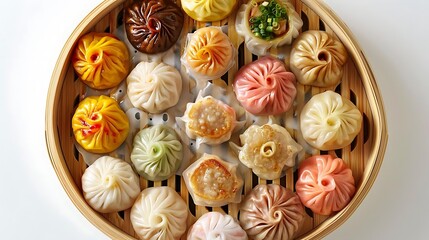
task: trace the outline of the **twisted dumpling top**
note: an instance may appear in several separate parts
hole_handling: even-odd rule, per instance
[[[290,190],[279,185],[275,184],[262,185],[260,184],[255,187],[246,197],[244,201],[242,202],[240,210],[240,222],[243,229],[247,232],[248,236],[255,240],[266,240],[281,239],[285,240],[292,239],[304,221],[305,211],[297,195]]]
[[[129,71],[131,65],[129,53],[126,45],[112,34],[91,32],[80,38],[74,51],[72,57],[72,64],[76,72],[82,81],[90,87],[97,89],[105,89],[115,87],[125,78]]]
[[[320,87],[327,87],[336,85],[340,82],[343,74],[343,66],[346,62],[348,57],[347,51],[341,42],[335,39],[324,31],[318,31],[312,30],[303,33],[296,39],[291,52],[290,63],[291,69],[294,73],[300,83],[306,85],[310,85]]]
[[[302,110],[300,116],[300,126],[302,134],[307,143],[320,150],[330,150],[342,148],[350,144],[360,131],[362,122],[362,115],[356,106],[351,101],[332,91],[326,91],[312,97],[306,104]]]
[[[228,36],[222,32],[220,28],[214,27],[206,27],[197,30],[189,37],[186,48],[182,57],[182,61],[193,77],[201,79],[211,80],[222,77],[234,63],[234,55],[233,46]]]
[[[201,216],[188,231],[187,240],[204,240],[208,239],[225,240],[247,240],[247,234],[235,220],[229,215],[225,215],[218,212],[208,212]]]
[[[218,21],[223,19],[229,15],[236,3],[236,0],[181,0],[181,5],[185,12],[192,18],[198,21]]]
[[[296,96],[295,77],[293,73],[287,71],[283,62],[273,57],[263,57],[263,58],[243,66],[236,75],[234,80],[233,87],[238,100],[248,112],[257,115],[276,115],[287,111],[292,105]]]
[[[344,208],[350,201],[355,192],[355,182],[351,170],[347,166],[342,159],[333,157],[330,155],[320,155],[316,156],[313,156],[303,161],[299,167],[298,181],[296,183],[296,191],[302,202],[305,206],[309,208],[315,213],[323,215],[329,215]]]

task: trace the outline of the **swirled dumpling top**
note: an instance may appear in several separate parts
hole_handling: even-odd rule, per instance
[[[301,34],[296,40],[291,52],[290,65],[292,70],[300,83],[306,85],[310,85],[320,87],[327,87],[336,85],[340,82],[343,74],[343,66],[346,62],[348,57],[347,51],[341,42],[335,39],[325,32],[312,30]]]
[[[188,208],[186,203],[176,191],[170,187],[165,186],[161,187],[152,187],[144,189],[140,194],[131,209],[130,218],[132,225],[136,233],[141,239],[148,240],[179,240],[181,236],[185,233],[187,226]]]
[[[265,55],[269,49],[291,43],[293,38],[295,38],[299,35],[299,31],[303,24],[303,23],[293,6],[288,0],[252,0],[247,3],[242,5],[238,11],[236,18],[236,27],[237,33],[245,38],[246,47],[255,55]]]
[[[248,238],[246,233],[236,221],[229,215],[225,215],[218,212],[209,212],[202,215],[191,227],[188,232],[187,239],[190,240],[204,240],[208,239],[225,240],[247,240]]]
[[[305,214],[304,208],[302,205],[298,196],[290,190],[279,185],[273,184],[263,185],[258,185],[249,193],[241,204],[240,211],[240,224],[247,233],[249,237],[255,240],[275,240],[279,239],[286,240],[292,239],[303,223]]]
[[[134,106],[150,113],[159,113],[177,104],[182,90],[182,79],[180,74],[174,67],[161,62],[140,62],[130,73],[127,78],[127,93],[130,100]]]
[[[126,115],[115,100],[102,94],[101,96],[91,96],[86,98],[80,102],[72,118],[72,127],[76,141],[86,150],[93,153],[107,153],[112,151],[119,147],[124,142],[128,135],[129,129],[129,121]]]
[[[78,41],[72,56],[72,64],[77,74],[81,80],[91,88],[100,89],[105,89],[115,87],[125,78],[129,71],[131,63],[128,50],[125,44],[114,36],[114,35],[106,33],[97,33],[93,32],[83,36]]]
[[[190,34],[184,54],[181,59],[183,63],[194,78],[209,80],[211,80],[219,78],[228,71],[234,63],[234,55],[233,46],[228,36],[222,32],[220,28],[216,27],[207,27],[196,30],[193,34]]]
[[[241,190],[243,185],[243,181],[237,174],[237,165],[227,162],[214,155],[208,154],[204,154],[202,157],[188,167],[183,173],[183,177],[188,190],[195,204],[203,206],[218,207],[231,203],[237,203],[241,201]]]
[[[129,164],[120,159],[108,156],[104,156],[99,158],[91,165],[87,168],[82,176],[82,188],[84,197],[88,204],[97,211],[103,213],[110,213],[124,210],[131,207],[140,192],[139,177],[134,172]]]
[[[236,3],[236,0],[181,0],[181,5],[185,12],[192,18],[198,21],[219,21],[225,18],[229,15]]]
[[[128,39],[133,46],[135,48],[141,52],[151,54],[162,52],[166,51],[175,44],[179,37],[183,26],[184,18],[182,11],[175,3],[169,0],[142,0],[140,1],[136,1],[124,10],[124,15],[125,27]]]
[[[349,203],[355,192],[355,184],[352,172],[347,166],[342,159],[333,157],[330,155],[321,155],[317,156],[313,156],[303,161],[299,167],[298,180],[296,183],[296,191],[303,204],[315,213],[323,215],[329,215],[334,212],[339,211],[345,207]]]
[[[279,178],[285,167],[293,167],[295,164],[295,158],[297,153],[302,150],[301,146],[295,142],[286,129],[276,124],[266,124],[262,126],[253,125],[248,128],[244,133],[240,135],[240,139],[243,146],[239,153],[239,159],[243,164],[252,169],[253,172],[261,178],[272,180]]]
[[[330,150],[342,148],[350,144],[360,131],[362,122],[362,115],[356,106],[351,101],[332,91],[326,91],[312,97],[306,104],[302,110],[300,116],[300,126],[302,134],[307,143],[320,150]]]
[[[243,66],[236,75],[234,80],[233,87],[238,100],[247,111],[256,115],[276,115],[287,111],[292,105],[296,96],[295,77],[293,73],[287,71],[283,62],[272,57],[265,57]]]
[[[174,174],[179,167],[183,157],[183,147],[174,129],[166,125],[155,125],[141,130],[136,135],[134,139],[132,152],[131,153],[131,161],[140,175],[149,180],[156,181],[161,181],[167,179]]]

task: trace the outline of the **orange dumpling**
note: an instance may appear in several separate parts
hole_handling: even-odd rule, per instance
[[[76,141],[86,150],[93,153],[107,153],[112,151],[119,147],[126,139],[129,131],[129,122],[126,115],[114,99],[103,95],[99,96],[91,96],[86,98],[82,101],[79,104],[72,119],[72,126]]]
[[[108,89],[116,86],[127,76],[131,64],[128,49],[124,43],[111,34],[105,33],[96,33],[92,32],[80,38],[73,53],[72,60],[73,67],[81,80],[91,88],[100,89]]]
[[[206,27],[198,30],[193,33],[188,40],[187,46],[182,61],[194,78],[195,77],[202,79],[211,80],[219,78],[228,71],[234,62],[233,51],[233,47],[228,36],[222,32],[220,28],[214,27]]]

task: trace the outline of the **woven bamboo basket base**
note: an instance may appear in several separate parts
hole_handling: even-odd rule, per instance
[[[375,120],[379,121],[380,115],[374,120],[374,107],[370,104],[373,96],[367,97],[367,88],[356,65],[356,60],[351,56],[345,66],[345,71],[341,84],[330,89],[339,93],[353,102],[363,114],[363,128],[352,144],[342,149],[326,152],[317,152],[316,154],[331,154],[342,158],[352,170],[358,189],[354,200],[356,204],[352,208],[343,210],[352,212],[366,194],[372,182],[367,180],[374,175],[367,176],[374,166],[374,151],[384,152],[382,143],[381,150],[374,148],[375,135],[380,133],[380,126],[374,129]],[[58,79],[52,79],[59,82],[54,98],[59,100],[53,105],[53,109],[47,109],[53,117],[54,131],[57,135],[59,146],[58,150],[64,164],[69,186],[76,195],[70,198],[78,197],[80,202],[84,201],[81,186],[81,178],[87,166],[82,156],[76,148],[71,125],[71,119],[75,109],[85,93],[86,87],[77,77],[69,60],[71,48],[68,53],[63,68]],[[203,214],[210,211],[216,211],[228,214],[238,219],[239,204],[230,204],[226,206],[213,208],[199,206],[195,206],[189,194],[183,179],[179,176],[172,176],[167,180],[160,182],[154,182],[139,178],[142,189],[154,186],[169,186],[175,189],[188,204],[192,216],[188,219],[189,226]],[[235,10],[227,19],[217,22],[211,22],[212,26],[221,26],[228,25],[228,34],[232,42],[238,51],[238,61],[222,78],[214,81],[218,85],[232,84],[235,74],[242,66],[257,59],[243,44],[243,39],[236,34],[235,27],[235,12],[238,7],[236,6]],[[84,31],[76,33],[80,36],[90,31],[114,33],[122,24],[123,18],[122,10],[130,1],[120,2],[116,1],[115,6],[109,6],[108,12],[89,19],[85,23]],[[100,214],[86,206],[85,210],[80,209],[85,215],[85,211],[92,211],[92,214],[98,215],[102,224],[106,224],[116,231],[120,230],[131,237],[138,238],[130,222],[130,210],[109,214]],[[323,229],[329,220],[339,218],[341,212],[336,215],[328,216],[317,215],[306,209],[307,214],[304,225],[297,234],[298,238],[320,237],[327,234]],[[324,30],[334,36],[337,35],[316,13],[300,0],[291,1],[304,22],[302,31],[311,30]],[[296,171],[289,169],[284,177],[272,181],[260,179],[249,170],[244,175],[243,197],[258,184],[276,183],[293,190],[297,178]],[[286,114],[298,116],[305,103],[310,97],[328,89],[305,86],[298,84],[297,89],[296,106]],[[207,25],[202,22],[197,22],[186,16],[181,38],[185,39],[187,34]],[[300,144],[304,144],[302,137],[299,132],[293,129],[288,129],[291,134]],[[287,53],[287,47],[271,51],[271,54],[276,56],[280,53]],[[182,52],[186,41],[182,41],[180,52]],[[377,109],[376,114],[383,113],[382,107]],[[340,225],[333,222],[334,228]],[[284,61],[288,64],[287,54]],[[385,119],[381,115],[381,123]],[[310,157],[307,153],[303,158]],[[56,160],[52,159],[55,167]],[[48,149],[50,144],[48,135]],[[186,71],[182,66],[181,71]]]

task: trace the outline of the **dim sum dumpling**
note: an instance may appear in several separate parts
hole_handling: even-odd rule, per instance
[[[243,181],[237,174],[237,165],[232,164],[225,161],[214,155],[208,154],[204,154],[203,156],[187,168],[183,173],[183,177],[188,190],[195,204],[203,206],[218,207],[231,203],[237,203],[241,201],[241,189],[243,185]]]
[[[181,5],[185,12],[192,18],[198,21],[219,21],[223,19],[229,15],[236,3],[236,0],[181,0]]]
[[[190,139],[196,139],[200,143],[204,143],[212,145],[219,144],[229,140],[236,125],[236,113],[234,109],[221,101],[209,96],[203,97],[199,96],[194,103],[188,103],[184,115],[180,120],[186,124],[186,133]]]
[[[130,217],[133,228],[139,237],[146,240],[178,240],[185,233],[187,226],[188,209],[186,203],[176,191],[170,187],[164,186],[160,187],[153,187],[145,189],[141,192],[131,209]]]
[[[72,64],[76,72],[81,80],[90,87],[96,89],[105,89],[117,86],[127,75],[131,65],[129,53],[126,45],[112,34],[104,33],[97,33],[93,32],[87,34],[80,38],[74,51],[72,57]]]
[[[349,100],[337,93],[330,90],[313,96],[306,104],[300,115],[300,126],[304,139],[313,147],[320,150],[330,150],[342,148],[350,144],[360,131],[362,120],[362,115],[355,105]]]
[[[287,111],[292,105],[296,96],[295,77],[293,73],[287,71],[283,62],[272,57],[265,57],[242,67],[236,75],[233,85],[234,91],[238,100],[247,111],[256,115],[276,115]]]
[[[143,0],[141,1],[134,1],[129,6],[124,9],[124,22],[127,38],[134,48],[143,53],[152,54],[163,52],[172,47],[176,42],[180,36],[184,21],[184,15],[179,7],[172,0]]]
[[[294,46],[291,51],[290,64],[291,69],[294,73],[300,83],[304,85],[310,85],[320,87],[328,87],[336,85],[340,82],[343,74],[343,66],[347,60],[347,51],[341,42],[335,39],[325,32],[312,30],[302,33],[295,41]]]
[[[174,174],[179,167],[183,156],[183,150],[182,145],[174,129],[166,125],[155,125],[141,130],[136,135],[134,139],[133,148],[131,154],[131,160],[138,173],[145,178],[152,181],[161,181],[167,179]]]
[[[99,158],[91,165],[87,168],[82,176],[82,186],[84,197],[90,206],[97,211],[103,213],[110,213],[124,210],[131,207],[140,192],[139,179],[138,175],[134,173],[130,165],[124,161],[120,159],[108,156],[104,156]]]
[[[93,153],[107,153],[112,151],[119,147],[124,142],[128,135],[129,129],[129,121],[126,115],[114,99],[103,95],[87,97],[82,101],[79,104],[72,118],[72,127],[76,141],[86,150]]]
[[[350,201],[355,192],[355,184],[352,172],[340,158],[334,158],[330,155],[320,155],[318,156],[313,156],[303,161],[299,167],[298,180],[296,183],[296,191],[303,204],[315,213],[323,215],[329,215],[334,212],[339,211],[345,207]]]
[[[262,31],[259,30],[259,35],[254,33],[254,27],[259,29],[259,25],[252,26],[253,22],[258,23],[258,21],[250,20],[255,17],[261,17],[262,19],[273,18],[268,16],[261,16],[265,14],[260,9],[265,2],[271,6],[272,1],[266,0],[254,0],[242,5],[237,12],[235,26],[238,34],[244,37],[246,46],[253,54],[261,56],[266,55],[270,48],[276,48],[287,44],[291,44],[293,39],[299,35],[299,31],[303,24],[303,22],[292,4],[289,0],[277,0],[273,1],[274,8],[270,8],[278,13],[278,9],[274,9],[278,3],[284,10],[285,15],[279,19],[278,26],[272,28],[272,31],[265,30],[265,32],[275,33],[273,35],[265,36],[261,35]],[[261,24],[266,23],[266,20],[262,20]],[[266,12],[274,12],[269,10]],[[279,17],[272,16],[277,19]],[[262,7],[267,8],[267,5]]]
[[[218,212],[209,212],[202,215],[191,227],[188,232],[187,239],[190,240],[202,240],[213,239],[220,240],[247,240],[248,238],[246,233],[236,221],[229,215],[222,214]]]
[[[140,62],[130,73],[127,78],[127,93],[130,100],[134,106],[150,113],[159,113],[177,104],[182,90],[182,79],[180,74],[174,67],[161,62]]]
[[[302,147],[297,143],[294,140],[286,129],[276,124],[266,124],[262,126],[253,125],[248,128],[244,133],[240,135],[240,139],[243,146],[239,153],[239,159],[243,164],[252,169],[253,172],[261,178],[271,180],[278,179],[281,175],[282,171],[295,165],[295,159],[298,152],[302,150]]]
[[[290,190],[279,185],[273,184],[264,185],[260,184],[255,187],[246,197],[242,203],[240,209],[240,224],[247,233],[249,237],[255,240],[271,240],[278,239],[287,240],[292,239],[303,223],[305,214],[304,208],[298,196]]]
[[[234,63],[234,48],[228,36],[222,32],[220,28],[216,27],[206,27],[196,30],[188,39],[187,45],[181,60],[182,62],[193,77],[196,78],[206,80],[211,80],[219,78],[231,68]]]

